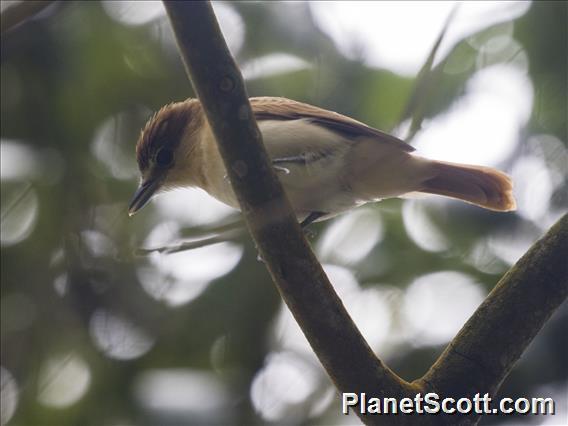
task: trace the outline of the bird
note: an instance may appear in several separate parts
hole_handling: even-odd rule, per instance
[[[272,165],[277,173],[296,216],[302,227],[327,219],[367,203],[395,197],[405,197],[417,193],[433,194],[460,200],[492,211],[503,212],[515,210],[516,206],[511,179],[505,173],[490,167],[433,160],[416,155],[412,146],[393,136],[347,116],[308,104],[281,97],[251,97],[250,103]],[[129,215],[135,214],[158,193],[181,187],[198,187],[225,204],[238,209],[239,205],[230,183],[211,128],[199,99],[190,98],[184,101],[171,103],[163,107],[150,118],[141,132],[136,145],[136,157],[141,176],[140,184],[129,205]]]

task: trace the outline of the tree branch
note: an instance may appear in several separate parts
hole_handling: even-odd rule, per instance
[[[565,256],[568,251],[568,218],[564,217],[507,273],[424,377],[410,384],[401,379],[376,358],[349,316],[307,243],[270,163],[252,112],[242,77],[227,48],[209,2],[186,2],[164,1],[188,73],[214,133],[232,185],[237,196],[247,225],[278,289],[324,367],[341,392],[364,392],[373,397],[412,398],[418,393],[437,391],[441,397],[449,396],[464,397],[478,392],[494,394],[516,361],[549,317],[567,296],[568,277]],[[475,424],[480,417],[476,414],[460,419],[450,415],[427,416],[409,415],[367,417],[357,412],[365,424],[414,425]]]
[[[373,353],[348,314],[306,241],[288,201],[270,163],[254,118],[241,74],[228,50],[209,2],[186,2],[164,1],[187,70],[217,141],[232,185],[238,199],[247,225],[278,289],[320,360],[340,391],[347,392],[367,392],[374,395],[401,396],[409,392],[410,385],[400,379],[385,366]],[[372,424],[378,420],[366,418],[365,422]]]
[[[545,236],[535,243],[523,257],[506,273],[424,377],[416,382],[419,386],[430,389],[447,396],[461,397],[487,393],[494,395],[504,379],[533,339],[556,309],[565,301],[568,295],[568,214],[562,217],[548,232]]]

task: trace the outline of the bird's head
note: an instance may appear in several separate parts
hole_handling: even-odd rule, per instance
[[[197,171],[191,167],[200,138],[200,132],[204,125],[205,119],[199,102],[195,99],[189,99],[183,102],[174,103],[167,105],[154,114],[146,124],[140,135],[136,148],[136,154],[138,165],[141,175],[141,182],[132,199],[129,206],[129,216],[133,215],[148,203],[153,196],[159,192],[179,186],[189,186],[193,184],[194,176]]]

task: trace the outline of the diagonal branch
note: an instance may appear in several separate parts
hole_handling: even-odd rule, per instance
[[[442,394],[457,397],[471,396],[477,393],[494,395],[504,379],[533,339],[553,313],[568,298],[568,214],[565,214],[548,232],[545,236],[535,243],[523,257],[506,273],[425,376],[415,383]]]
[[[36,15],[55,2],[52,0],[31,0],[27,1],[23,1],[7,7],[1,14],[0,25],[2,34],[3,34],[19,25],[31,17]]]
[[[568,295],[568,273],[565,258],[568,248],[568,217],[564,216],[503,278],[424,377],[410,384],[398,377],[374,355],[349,316],[307,243],[268,159],[254,118],[241,75],[228,50],[209,2],[188,2],[164,1],[189,76],[204,108],[209,123],[213,131],[248,228],[279,291],[324,367],[341,392],[366,393],[372,397],[413,398],[418,393],[436,391],[442,396],[471,396],[477,392],[494,394],[516,361],[547,320]],[[479,413],[460,419],[450,415],[422,416],[401,415],[385,417],[364,415],[356,411],[365,424],[414,425],[477,424]]]
[[[187,70],[217,141],[233,188],[238,198],[247,225],[278,289],[323,365],[339,389],[344,392],[366,392],[388,396],[401,396],[411,387],[389,370],[373,353],[348,314],[306,241],[300,227],[270,163],[254,118],[241,74],[230,54],[221,33],[209,2],[186,2],[164,1]],[[365,418],[368,424],[377,420]]]
[[[172,254],[195,249],[223,242],[234,240],[242,234],[241,229],[234,229],[221,233],[212,235],[204,236],[198,238],[180,242],[175,244],[170,244],[166,246],[147,248],[138,248],[134,253],[135,256],[145,256],[154,253]]]

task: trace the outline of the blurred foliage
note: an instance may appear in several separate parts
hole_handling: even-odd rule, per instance
[[[167,103],[193,96],[164,17],[133,26],[110,17],[101,2],[57,2],[2,36],[1,65],[2,210],[1,287],[2,319],[1,350],[3,406],[12,378],[19,388],[17,406],[10,425],[156,425],[224,423],[250,425],[268,422],[251,398],[251,384],[273,354],[282,346],[274,325],[281,308],[280,299],[248,236],[242,236],[234,244],[244,250],[236,268],[212,281],[197,298],[175,307],[156,299],[141,282],[149,276],[167,281],[169,276],[148,273],[160,263],[159,256],[135,257],[134,252],[166,217],[153,206],[129,220],[126,205],[137,184],[133,152],[138,133],[151,112]],[[365,60],[346,59],[328,36],[315,25],[308,3],[237,2],[224,5],[241,18],[246,31],[235,58],[243,67],[252,60],[274,53],[287,53],[303,60],[309,67],[252,78],[247,82],[250,95],[283,96],[336,110],[387,131],[396,127],[415,87],[416,80],[365,65]],[[446,244],[436,251],[422,248],[408,230],[405,201],[388,200],[367,209],[381,226],[381,239],[363,258],[351,263],[323,256],[326,264],[337,264],[351,272],[362,287],[401,295],[416,278],[439,271],[459,271],[487,292],[511,263],[485,243],[505,236],[531,242],[544,232],[544,224],[568,206],[565,173],[554,188],[547,221],[514,214],[499,215],[456,203],[425,202],[421,211],[432,228],[441,231]],[[558,175],[558,159],[566,159],[567,2],[534,2],[526,14],[515,21],[513,36],[526,53],[535,96],[530,124],[519,131],[518,147],[502,168],[510,169],[535,149],[534,135],[552,135],[536,145],[547,168]],[[500,394],[507,396],[549,396],[546,392],[566,386],[568,350],[566,342],[568,313],[565,306],[542,331],[505,383]],[[179,400],[156,408],[140,395],[144,376],[162,369],[206,372],[222,383],[225,399],[219,398],[223,412],[179,411]],[[470,39],[490,38],[503,24],[497,24],[459,42],[433,70],[431,84],[420,100],[425,119],[432,120],[449,109],[463,93],[472,74],[493,63],[480,61]],[[304,398],[289,398],[283,424],[344,424],[357,419],[341,419],[338,401],[322,403],[331,384],[317,365],[311,365],[309,374],[317,374],[317,388]],[[402,377],[410,380],[422,375],[445,346],[418,344],[405,332],[375,348]],[[46,361],[63,356],[62,375],[72,353],[85,363],[69,381],[57,382],[58,369],[44,377]],[[400,298],[393,297],[391,335],[405,329]],[[178,224],[184,236],[205,233],[213,223],[192,226],[183,221]],[[339,220],[315,225],[315,247]],[[472,63],[460,73],[444,72],[452,63]],[[107,325],[110,342],[100,343],[100,322]],[[82,391],[74,390],[81,373],[89,375]],[[516,423],[538,423],[539,418],[517,417]],[[71,394],[69,402],[49,403],[59,396]],[[505,423],[497,417],[482,420],[486,424]],[[102,131],[111,144],[99,145]],[[131,345],[125,353],[114,350],[124,344]],[[198,402],[181,400],[181,405],[195,406]]]

